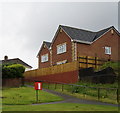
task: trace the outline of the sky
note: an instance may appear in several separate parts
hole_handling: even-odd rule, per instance
[[[116,29],[120,28],[118,20],[118,5],[120,8],[120,4],[119,2],[119,6],[117,1],[103,2],[91,2],[67,2],[69,1],[63,2],[39,2],[35,0],[34,2],[31,0],[30,2],[23,0],[16,2],[15,1],[9,2],[6,0],[6,2],[1,2],[0,5],[0,60],[3,60],[5,55],[7,55],[9,59],[15,58],[19,58],[33,67],[33,69],[37,68],[38,66],[38,61],[37,57],[36,57],[38,53],[43,41],[52,41],[52,40],[59,25],[64,25],[92,31],[98,31],[105,28],[112,26],[115,26]]]

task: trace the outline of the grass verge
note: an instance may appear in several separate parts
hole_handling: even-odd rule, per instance
[[[61,103],[57,104],[53,104],[39,105],[16,105],[12,106],[4,105],[3,107],[3,111],[118,111],[118,107],[107,106],[99,105],[82,104],[73,103]]]

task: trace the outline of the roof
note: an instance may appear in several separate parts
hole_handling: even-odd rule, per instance
[[[51,43],[52,42],[43,41],[43,43],[37,55],[37,58],[39,54],[41,50],[41,49],[43,46],[43,44],[46,44],[47,48],[50,49]]]
[[[52,41],[53,42],[49,42],[43,41],[43,45],[45,43],[49,50],[52,45],[58,33],[60,28],[62,28],[65,33],[74,41],[87,44],[91,44],[98,39],[107,32],[112,29],[114,29],[118,34],[120,37],[120,33],[116,30],[114,26],[111,26],[105,29],[95,32],[87,30],[85,30],[81,29],[68,26],[60,25],[59,26],[57,32],[56,32]],[[41,49],[40,49],[38,53],[37,55],[38,57],[38,54],[39,54]]]
[[[47,42],[45,41],[44,40],[43,44],[44,42],[49,49],[51,45],[51,42]]]
[[[4,64],[9,63],[18,64],[22,64],[24,66],[28,68],[32,68],[33,67],[29,65],[18,58],[16,58],[12,59],[2,60],[3,65]]]
[[[97,32],[94,32],[86,30],[75,28],[67,26],[60,25],[59,27],[61,27],[67,34],[67,36],[68,34],[71,39],[72,37],[72,40],[82,41],[86,42],[90,42],[90,43],[96,40],[101,36],[108,31],[113,28],[114,29],[117,31],[114,27],[114,26],[109,27],[105,29],[101,30]]]

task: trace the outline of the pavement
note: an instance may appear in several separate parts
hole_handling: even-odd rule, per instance
[[[48,89],[44,89],[42,90],[53,94],[61,97],[65,100],[61,101],[53,102],[45,103],[31,104],[34,105],[38,105],[47,104],[51,104],[64,103],[73,103],[86,104],[100,105],[113,106],[118,107],[118,105],[117,104],[113,104],[102,102],[90,100],[81,99],[70,95],[65,94],[55,91]],[[34,86],[30,86],[28,85],[26,86],[32,87]]]

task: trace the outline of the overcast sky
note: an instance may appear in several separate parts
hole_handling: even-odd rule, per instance
[[[30,65],[34,68],[37,68],[38,64],[37,59],[36,57],[39,50],[43,41],[51,41],[54,36],[57,29],[60,24],[79,28],[93,31],[97,31],[106,28],[110,26],[115,26],[116,29],[118,29],[118,2],[84,2],[86,3],[80,2],[75,3],[73,2],[58,2],[44,2],[46,3],[40,2],[21,2],[17,3],[13,2],[5,2],[0,4],[0,59],[2,60],[6,54],[10,58],[19,58],[21,59]]]

